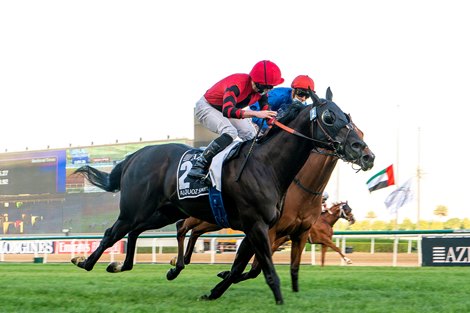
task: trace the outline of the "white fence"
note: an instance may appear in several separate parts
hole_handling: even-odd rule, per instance
[[[371,260],[371,264],[393,266],[421,266],[422,262],[421,247],[421,238],[428,235],[459,236],[470,234],[470,230],[457,231],[453,230],[432,230],[430,231],[391,231],[335,232],[334,240],[343,253],[347,253],[347,246],[348,240],[360,238],[370,240],[370,251],[361,254],[354,252],[356,257]],[[0,237],[0,262],[32,262],[38,263],[57,262],[66,262],[75,256],[82,255],[86,257],[96,249],[102,237],[101,235],[92,235],[88,236],[44,236]],[[137,244],[138,250],[148,246],[151,250],[144,253],[136,253],[134,263],[165,263],[176,256],[176,250],[170,253],[164,251],[169,247],[177,247],[175,234],[157,234],[144,233],[139,239]],[[219,248],[219,242],[234,241],[240,241],[245,235],[234,235],[206,234],[199,238],[193,257],[199,263],[231,263],[235,254],[234,252],[222,252]],[[108,250],[99,261],[121,261],[125,254],[125,239]],[[393,250],[392,254],[377,253],[375,249],[375,239],[387,239],[393,241]],[[316,266],[319,255],[313,244],[310,251],[303,251],[302,262]],[[274,253],[275,262],[284,263],[289,263],[290,254],[287,250]],[[398,244],[403,241],[407,242],[407,253],[398,253]],[[399,260],[404,258],[404,254],[409,255],[406,262]],[[344,261],[338,257],[339,264],[344,265]],[[358,264],[367,265],[367,261],[363,261]],[[411,247],[417,246],[415,252]]]

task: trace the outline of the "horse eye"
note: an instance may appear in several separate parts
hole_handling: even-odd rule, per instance
[[[334,125],[335,117],[334,113],[333,113],[328,110],[326,110],[322,113],[321,118],[323,123],[328,126],[332,126]]]

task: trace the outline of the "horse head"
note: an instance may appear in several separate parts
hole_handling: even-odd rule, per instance
[[[339,210],[338,208],[339,217],[344,219],[348,221],[349,223],[349,225],[351,225],[355,223],[355,219],[353,213],[352,215],[352,210],[347,201],[345,202],[340,202],[338,206]]]
[[[332,99],[333,95],[331,90],[328,86],[325,99],[320,99],[314,92],[310,90],[310,94],[313,102],[310,109],[311,131],[313,138],[319,139],[314,141],[314,148],[318,147],[333,151],[334,154],[345,162],[350,162],[359,166],[364,171],[371,169],[373,167],[375,156],[363,140],[363,132],[351,121],[351,117],[343,112]]]

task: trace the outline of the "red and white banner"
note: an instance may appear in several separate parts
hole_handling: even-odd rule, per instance
[[[72,240],[66,241],[63,240],[55,242],[55,249],[54,249],[57,254],[65,254],[78,253],[76,254],[85,253],[89,254],[97,249],[99,245],[101,240]],[[112,247],[105,250],[104,254],[115,253],[124,253],[124,241],[122,240],[114,244]]]

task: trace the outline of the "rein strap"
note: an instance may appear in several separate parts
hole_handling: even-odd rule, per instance
[[[318,141],[314,139],[306,136],[295,130],[281,123],[275,119],[274,118],[268,121],[268,125],[275,125],[287,132],[301,137],[312,141]]]

